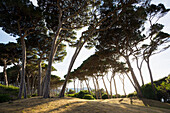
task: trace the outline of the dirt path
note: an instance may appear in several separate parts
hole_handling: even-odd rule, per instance
[[[130,105],[130,103],[129,99],[123,99],[123,101],[119,102],[120,99],[116,99],[98,100],[86,100],[74,98],[67,98],[69,97],[63,98],[62,99],[56,98],[45,99],[38,97],[34,97],[36,98],[32,98],[14,101],[10,103],[9,102],[3,103],[0,104],[0,113],[170,113],[170,109],[166,109],[153,107],[144,107],[141,101],[137,100],[136,100],[132,103],[135,105]]]

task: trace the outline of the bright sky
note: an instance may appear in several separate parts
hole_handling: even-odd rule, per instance
[[[156,80],[157,80],[166,76],[169,74],[170,74],[170,49],[167,50],[159,54],[155,55],[151,57],[151,67],[153,74],[153,79]],[[63,78],[63,77],[67,72],[69,64],[71,60],[72,55],[74,54],[75,48],[73,48],[67,47],[67,55],[62,63],[53,64],[54,67],[58,70],[57,72],[53,72],[53,74],[55,74]],[[95,52],[94,48],[90,50],[83,48],[74,64],[73,69],[75,69],[80,66],[85,59],[86,59]],[[165,24],[164,30],[165,32],[170,33],[170,13],[168,13],[165,17],[159,20],[159,23],[162,23],[164,26]],[[10,36],[4,32],[0,29],[0,43],[8,43],[9,41],[12,42],[16,42],[15,38]],[[133,86],[132,86],[127,77],[125,79],[125,89],[127,94],[133,92],[134,90]],[[146,64],[143,65],[143,70],[144,82],[146,83],[150,82],[150,79],[148,71],[146,67]],[[123,94],[122,86],[121,81],[120,81],[118,76],[116,76],[116,82],[119,94]],[[162,3],[167,7],[165,8],[170,8],[170,0],[161,0],[161,4]],[[141,79],[140,79],[138,71],[137,71],[135,63],[133,63],[133,66],[138,79],[141,85]],[[160,3],[159,0],[153,0],[152,4],[153,3],[156,4]],[[71,88],[73,88],[73,83],[70,83],[68,87]],[[100,81],[100,87],[104,87],[101,79]],[[106,78],[105,81],[107,84],[108,90],[109,88],[109,84],[107,80]],[[115,93],[113,84],[112,87],[113,93]],[[93,85],[90,81],[90,85],[93,89]],[[77,36],[80,37],[80,33],[79,31]],[[0,67],[0,72],[2,72],[2,67]],[[37,0],[32,0],[35,1]],[[86,87],[85,84],[84,86]]]

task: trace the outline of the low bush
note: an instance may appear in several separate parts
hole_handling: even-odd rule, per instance
[[[74,95],[78,98],[81,98],[81,100],[84,96],[85,95],[90,93],[86,90],[82,90],[84,91],[80,91],[77,95]]]
[[[0,103],[9,101],[10,99],[11,101],[11,98],[9,94],[0,94]]]
[[[74,97],[76,95],[74,94],[69,94],[66,96],[70,97]]]
[[[137,92],[132,92],[134,93],[130,93],[126,96],[129,98],[130,97],[136,97],[137,96]]]
[[[92,95],[88,94],[84,95],[83,99],[95,100],[93,99],[95,99]]]
[[[107,93],[105,93],[102,95],[102,99],[108,99],[108,97]]]

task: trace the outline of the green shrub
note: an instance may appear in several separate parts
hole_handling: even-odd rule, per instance
[[[155,94],[153,90],[152,89],[151,83],[147,83],[149,84],[144,84],[146,85],[142,86],[142,93],[144,97],[144,98],[151,99],[155,99]],[[156,94],[157,96],[157,91]]]
[[[38,94],[32,94],[32,97],[38,96]]]
[[[79,95],[76,95],[77,98],[81,98],[81,100],[84,96],[85,95],[90,93],[86,90],[82,90],[84,91],[81,91],[77,94]]]
[[[105,93],[102,95],[102,99],[108,99],[108,97],[107,93]]]
[[[95,99],[92,95],[88,94],[84,95],[83,99],[95,100],[93,99]]]
[[[9,94],[0,94],[0,103],[9,101],[10,99],[11,101],[11,98]]]
[[[126,96],[128,97],[136,97],[137,96],[137,92],[136,91],[132,93],[130,93]]]
[[[69,94],[66,96],[70,97],[74,97],[76,95],[74,94]]]
[[[75,93],[74,90],[70,89],[69,90],[68,94],[74,94]]]

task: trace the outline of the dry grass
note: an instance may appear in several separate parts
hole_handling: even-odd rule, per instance
[[[170,113],[170,109],[159,108],[157,107],[145,107],[142,101],[141,101],[137,99],[133,100],[133,105],[130,104],[130,100],[127,98],[123,99],[123,101],[119,102],[120,99],[116,99],[98,100],[85,100],[81,99],[73,98],[66,97],[61,99],[57,98],[52,98],[44,99],[40,97],[35,97],[33,98],[25,99],[14,101],[11,103],[7,102],[3,103],[0,104],[0,113]],[[170,105],[155,101],[151,101],[151,103],[153,103],[156,105],[165,106],[168,108],[170,108]],[[148,101],[150,104],[150,100],[145,100]]]

